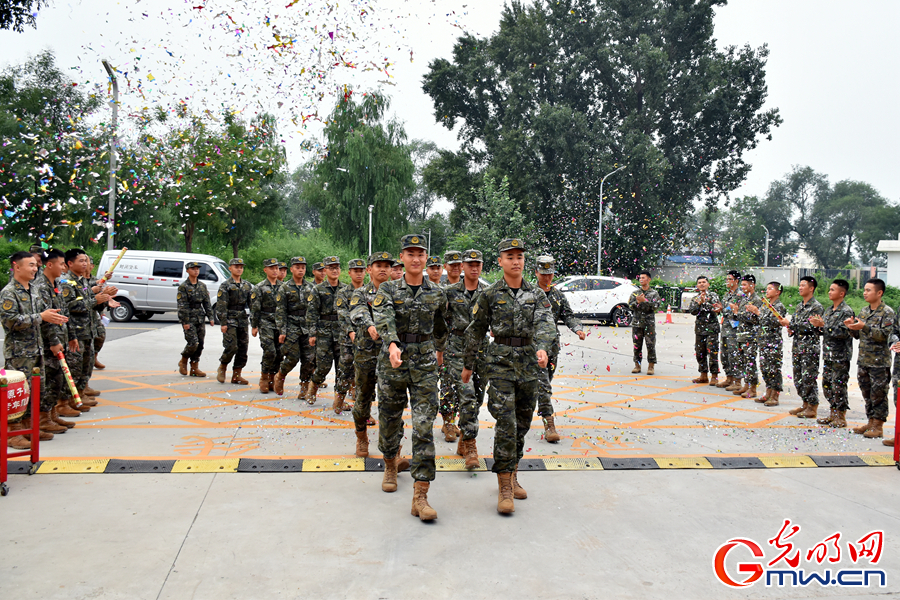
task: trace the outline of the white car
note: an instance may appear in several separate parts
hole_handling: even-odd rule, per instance
[[[596,320],[603,321],[620,326],[631,326],[632,313],[628,306],[628,301],[630,294],[638,288],[628,279],[600,276],[568,276],[556,284],[557,289],[564,293],[575,315],[582,319]]]

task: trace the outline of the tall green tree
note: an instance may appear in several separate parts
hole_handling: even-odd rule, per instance
[[[458,125],[461,144],[457,162],[459,174],[443,176],[444,181],[460,181],[470,172],[490,168],[509,176],[511,196],[565,265],[578,260],[582,270],[597,269],[586,249],[591,236],[596,241],[600,178],[620,163],[629,167],[606,184],[608,219],[604,219],[605,266],[632,275],[681,241],[694,200],[702,197],[711,205],[739,186],[750,169],[743,156],[781,122],[777,109],[763,110],[767,92],[765,80],[766,48],[732,47],[717,51],[713,34],[714,7],[725,4],[724,0],[693,2],[678,0],[536,0],[531,5],[512,0],[504,9],[498,33],[486,38],[464,35],[453,48],[453,60],[439,59],[431,63],[422,88],[433,98],[435,119],[452,129]],[[473,201],[457,186],[442,187],[455,192],[454,202]],[[444,156],[445,167],[455,162]]]
[[[0,0],[0,29],[8,30],[10,29],[20,33],[24,31],[25,26],[36,28],[36,15],[38,10],[50,3],[46,0]]]

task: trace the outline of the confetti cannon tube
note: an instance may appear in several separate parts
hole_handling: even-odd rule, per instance
[[[60,350],[56,355],[61,365],[61,367],[65,375],[70,391],[75,401],[77,406],[82,406],[82,402],[71,374],[65,358],[64,353]]]
[[[783,318],[774,308],[764,296],[761,296],[761,298],[764,303],[769,310],[775,315],[776,319],[781,320],[779,319]]]
[[[119,254],[107,272],[111,277],[111,275],[121,260],[128,249],[127,247],[123,247]],[[102,287],[107,281],[107,277],[105,276],[98,280],[98,285]]]

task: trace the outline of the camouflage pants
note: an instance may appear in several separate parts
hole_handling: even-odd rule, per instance
[[[42,356],[36,356],[7,358],[5,362],[5,369],[20,371],[25,375],[29,391],[30,391],[32,371],[35,368],[39,368],[41,373],[40,378],[40,412],[46,412],[52,409],[53,405],[47,400],[44,388],[45,384],[43,364]],[[29,419],[31,415],[31,399],[29,395],[27,408],[22,419]]]
[[[759,350],[760,368],[763,380],[767,389],[778,391],[783,391],[782,365],[783,359],[783,341],[780,336],[776,339],[761,339]]]
[[[356,392],[352,412],[356,431],[364,431],[367,427],[367,421],[371,416],[371,405],[375,401],[377,380],[376,372],[377,366],[377,356],[357,352],[354,361]]]
[[[355,383],[354,348],[352,343],[345,344],[343,342],[340,346],[340,351],[339,368],[338,373],[342,374],[345,390],[349,390],[351,385]]]
[[[79,352],[66,351],[65,356],[70,372],[78,390],[82,391],[87,387],[94,368],[95,358],[95,354],[93,346],[93,339],[78,339],[79,348]]]
[[[289,330],[284,343],[281,348],[283,355],[283,359],[280,368],[280,372],[286,376],[291,372],[299,362],[301,365],[299,376],[302,384],[311,380],[315,367],[315,348],[309,345],[309,337],[298,330]]]
[[[743,378],[748,385],[754,386],[758,385],[758,339],[756,335],[751,333],[742,334],[738,340],[739,368],[736,375]]]
[[[190,362],[199,362],[204,348],[205,336],[205,323],[201,322],[189,321],[190,328],[183,331],[186,344],[181,354],[184,357],[190,360]]]
[[[739,361],[738,344],[736,336],[733,332],[725,336],[724,329],[721,339],[720,359],[726,376],[735,377],[741,376],[739,369]]]
[[[282,347],[278,340],[280,335],[277,329],[266,327],[260,327],[258,333],[262,350],[261,373],[272,374],[277,373],[283,360]]]
[[[519,381],[491,378],[488,393],[488,407],[490,414],[496,419],[493,455],[494,461],[492,470],[496,473],[514,471],[524,454],[525,437],[530,428],[538,397],[541,392],[539,380]]]
[[[859,385],[865,402],[866,414],[867,418],[887,421],[889,414],[889,406],[887,400],[887,396],[890,384],[890,367],[866,367],[859,364],[857,375]]]
[[[801,399],[809,404],[817,406],[819,402],[817,384],[818,373],[820,364],[820,347],[817,339],[811,344],[795,337],[792,352],[792,363],[794,384]]]
[[[655,327],[651,328],[636,327],[632,329],[632,333],[634,348],[634,362],[639,363],[642,361],[642,352],[644,343],[646,343],[648,358],[648,363],[654,364],[657,362],[656,349],[656,334]]]
[[[703,334],[699,333],[695,333],[695,354],[698,364],[698,369],[700,373],[709,373],[714,376],[717,376],[719,372],[719,336],[717,332]]]
[[[559,351],[558,341],[551,346],[548,356],[548,367],[542,370],[542,376],[540,380],[540,388],[541,392],[538,397],[537,406],[538,415],[544,418],[552,416],[554,412],[552,405],[552,381],[557,366]]]
[[[850,368],[850,361],[843,362],[826,360],[823,365],[822,380],[823,393],[831,408],[838,411],[844,411],[849,410],[848,393],[849,372]]]
[[[95,357],[99,353],[103,346],[105,342],[107,334],[106,328],[98,318],[97,327],[97,335],[94,339],[94,351]]]
[[[245,323],[238,326],[227,325],[227,330],[223,335],[223,352],[220,358],[220,364],[227,365],[234,358],[233,369],[241,369],[246,366],[248,357],[249,335],[248,325]]]
[[[60,362],[57,357],[45,354],[44,359],[44,388],[47,398],[47,405],[51,407],[56,405],[58,402],[66,400],[72,396],[63,370]]]
[[[477,361],[470,380],[468,384],[462,382],[463,356],[456,354],[444,354],[444,363],[441,369],[441,412],[446,422],[454,414],[448,410],[452,405],[459,416],[458,424],[463,439],[469,440],[477,437],[479,426],[479,413],[484,400],[486,379],[484,375],[484,363]]]
[[[383,368],[378,368],[379,412],[379,449],[387,459],[396,457],[399,453],[404,431],[403,413],[408,401],[411,409],[412,425],[412,457],[410,470],[413,479],[420,481],[432,481],[435,477],[435,450],[433,438],[433,429],[438,407],[438,374],[436,368],[424,372],[415,370],[411,364],[409,370],[390,369],[388,376]]]
[[[349,381],[343,371],[340,356],[341,351],[339,342],[331,333],[320,333],[316,338],[316,368],[311,380],[316,385],[322,385],[334,364],[335,370],[335,394],[346,393],[349,388]]]

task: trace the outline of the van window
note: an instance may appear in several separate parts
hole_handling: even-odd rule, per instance
[[[593,290],[606,290],[613,289],[617,287],[618,283],[610,280],[596,280],[591,280]]]
[[[214,282],[218,281],[215,271],[212,267],[205,263],[200,263],[200,269],[198,279],[201,280]]]
[[[165,260],[154,260],[153,276],[157,277],[180,278],[183,276],[183,261]]]
[[[231,276],[230,271],[227,265],[223,262],[216,262],[215,265],[219,271],[222,275],[223,279],[228,280]]]

